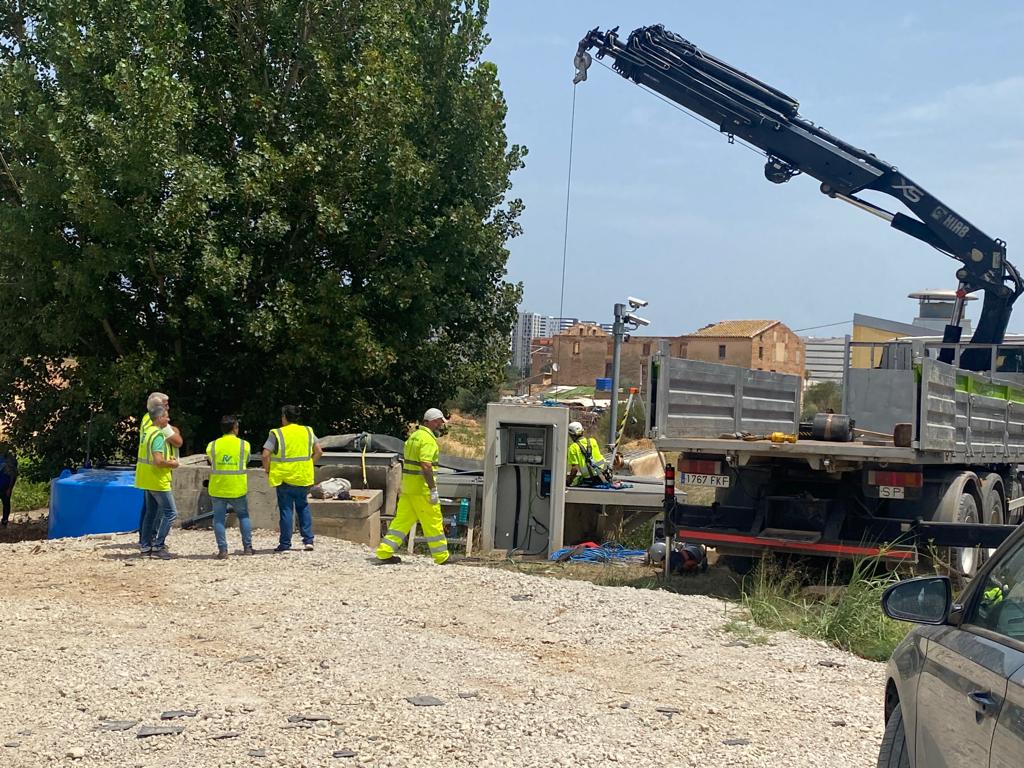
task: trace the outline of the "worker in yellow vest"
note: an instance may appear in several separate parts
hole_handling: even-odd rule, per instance
[[[311,513],[308,503],[308,493],[314,482],[314,461],[320,458],[323,452],[312,429],[298,423],[298,407],[290,405],[282,407],[281,427],[271,431],[262,449],[262,462],[270,485],[276,489],[279,512],[279,525],[280,537],[276,552],[287,552],[291,547],[293,523],[293,510],[297,517],[305,551],[313,551],[314,538]]]
[[[212,468],[208,487],[213,509],[213,527],[218,550],[217,559],[227,559],[226,517],[228,506],[233,509],[238,520],[245,555],[253,555],[251,522],[247,504],[247,478],[246,469],[251,451],[250,444],[239,436],[239,419],[229,414],[221,419],[222,436],[206,445],[206,454]]]
[[[146,411],[140,419],[139,439],[141,444],[142,435],[153,423],[149,413],[150,409],[161,405],[167,412],[169,418],[169,396],[160,392],[153,392],[147,397]],[[163,430],[166,443],[179,451],[183,444],[183,439],[177,427],[168,424]],[[142,520],[145,514],[145,500],[140,511],[140,521],[139,525],[140,545],[142,540]]]
[[[135,486],[144,491],[144,513],[140,527],[140,550],[142,554],[165,559],[172,559],[166,547],[166,538],[177,515],[176,505],[171,490],[171,471],[178,466],[177,449],[168,443],[163,431],[168,425],[169,417],[166,409],[161,405],[148,410],[151,423],[140,437],[135,476]]]
[[[380,564],[396,564],[401,562],[397,553],[407,538],[413,524],[418,522],[434,562],[442,565],[449,560],[449,554],[434,471],[439,457],[438,437],[447,421],[439,409],[431,408],[424,413],[423,421],[404,443],[402,484],[395,517],[375,553]]]
[[[569,472],[566,482],[567,486],[588,485],[598,485],[610,481],[610,475],[596,439],[584,436],[584,428],[580,422],[574,421],[567,426],[570,439],[567,454],[567,464]]]

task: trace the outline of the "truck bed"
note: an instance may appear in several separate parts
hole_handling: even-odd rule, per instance
[[[748,441],[733,439],[690,437],[659,438],[654,441],[658,450],[667,453],[685,452],[692,454],[698,453],[717,456],[736,455],[740,464],[745,464],[748,458],[769,456],[811,460],[816,464],[820,459],[829,458],[834,461],[899,463],[904,464],[947,464],[950,460],[946,453],[920,451],[916,449],[854,442],[838,442],[803,440],[794,443],[773,443],[767,440]]]

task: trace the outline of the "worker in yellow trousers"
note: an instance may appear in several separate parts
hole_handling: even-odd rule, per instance
[[[414,523],[418,523],[433,559],[439,565],[448,562],[449,555],[434,470],[437,464],[439,453],[437,439],[447,421],[439,409],[431,408],[426,411],[420,424],[405,442],[401,492],[398,502],[396,515],[376,551],[376,556],[380,564],[395,564],[401,562],[397,553],[406,540]]]

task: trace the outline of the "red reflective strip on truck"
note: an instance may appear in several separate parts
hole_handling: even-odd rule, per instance
[[[783,548],[803,552],[850,556],[882,556],[889,559],[908,560],[915,560],[915,554],[912,550],[898,549],[885,549],[878,547],[868,547],[853,545],[803,542],[780,539],[771,539],[748,535],[711,532],[697,529],[693,530],[676,529],[676,536],[681,539],[692,539],[695,543],[712,544],[742,544],[771,549]]]
[[[675,468],[670,464],[666,465],[664,479],[665,477],[665,497],[675,497]]]
[[[714,475],[721,475],[721,462],[706,460],[680,460],[678,467],[679,471],[685,474]]]
[[[870,470],[868,473],[868,485],[879,486],[904,487],[912,487],[919,488],[923,486],[923,473],[907,472],[884,471]]]

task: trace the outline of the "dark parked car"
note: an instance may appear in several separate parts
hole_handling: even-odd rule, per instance
[[[924,577],[901,582],[888,589],[882,600],[883,609],[891,618],[920,623],[894,652],[889,663],[885,702],[886,728],[877,768],[1022,768],[1024,764],[1024,525],[997,550],[954,604],[949,579],[944,577]]]

